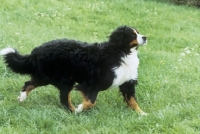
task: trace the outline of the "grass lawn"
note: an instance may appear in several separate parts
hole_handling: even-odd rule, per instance
[[[142,117],[127,107],[117,89],[111,89],[100,93],[98,97],[96,106],[92,109],[77,115],[69,113],[63,108],[59,101],[58,91],[52,86],[41,87],[33,91],[25,101],[21,103],[17,102],[17,97],[25,81],[30,79],[28,76],[21,76],[12,72],[6,68],[2,58],[0,58],[0,133],[3,134],[65,134],[126,134],[130,133],[139,134],[196,134],[200,132],[200,102],[199,104],[200,93],[200,9],[189,7],[172,5],[172,4],[156,0],[112,0],[108,1],[104,0],[87,0],[83,1],[77,0],[44,0],[40,1],[32,0],[1,0],[0,5],[0,49],[10,46],[18,49],[21,54],[28,54],[35,47],[46,41],[59,38],[67,38],[90,42],[100,42],[105,41],[112,30],[121,25],[127,25],[135,27],[139,30],[141,34],[148,36],[148,45],[139,49],[140,64],[139,73],[139,84],[137,87],[137,96],[139,105],[144,111],[150,114],[146,117]],[[72,91],[72,101],[76,106],[83,100],[78,92]]]

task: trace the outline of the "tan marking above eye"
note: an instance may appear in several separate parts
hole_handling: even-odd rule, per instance
[[[139,32],[135,29],[133,29],[133,33],[135,34],[139,34]]]

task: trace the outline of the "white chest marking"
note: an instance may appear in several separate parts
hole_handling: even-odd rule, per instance
[[[122,84],[127,81],[132,79],[135,80],[137,79],[138,73],[137,69],[139,64],[139,60],[137,56],[137,50],[134,48],[132,48],[131,51],[131,53],[125,57],[122,58],[122,62],[123,61],[119,67],[117,67],[113,68],[113,70],[115,74],[116,77],[115,78],[113,81],[112,86],[118,86]]]

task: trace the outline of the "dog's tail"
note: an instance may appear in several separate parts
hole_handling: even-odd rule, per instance
[[[6,63],[8,68],[9,68],[14,72],[22,74],[33,74],[35,71],[33,61],[32,61],[30,56],[28,55],[20,55],[17,50],[16,50],[12,48],[6,48],[0,51],[0,56],[1,54],[4,58],[5,63]]]

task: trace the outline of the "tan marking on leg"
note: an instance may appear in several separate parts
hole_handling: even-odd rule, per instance
[[[82,93],[83,99],[82,106],[83,104],[83,110],[86,110],[92,108],[95,104],[97,102],[93,103],[92,103],[90,99],[86,98],[88,97],[86,96]]]
[[[83,105],[83,110],[87,110],[91,108],[96,104],[94,102],[94,104],[90,101],[92,100],[86,99],[88,100],[84,100],[82,103]]]
[[[75,111],[74,107],[71,102],[70,91],[68,94],[68,102],[69,108],[71,111]]]
[[[26,89],[23,88],[21,92],[20,93],[20,94],[17,99],[21,102],[25,100],[30,92],[35,88],[33,85],[30,85],[25,88]]]
[[[90,99],[86,96],[82,93],[84,92],[81,92],[81,93],[83,97],[83,102],[80,104],[78,106],[75,110],[75,113],[79,113],[83,111],[83,110],[87,110],[91,108],[95,105],[96,102],[92,103]]]
[[[28,96],[28,95],[35,87],[32,85],[30,85],[26,87],[25,91],[27,96]]]
[[[126,97],[126,101],[128,105],[131,109],[133,109],[138,113],[142,115],[147,115],[147,113],[143,112],[138,105],[135,99],[134,98],[134,97],[129,98],[131,99],[127,99]]]

